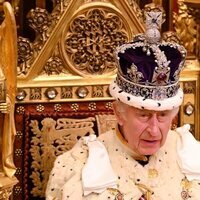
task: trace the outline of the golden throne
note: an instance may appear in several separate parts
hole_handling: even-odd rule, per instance
[[[108,91],[108,85],[114,77],[116,72],[116,66],[113,55],[113,50],[120,44],[131,39],[133,35],[144,31],[141,8],[144,1],[124,0],[83,0],[79,1],[71,0],[53,0],[48,5],[47,1],[35,0],[35,7],[26,12],[26,21],[34,32],[30,38],[18,35],[18,51],[17,88],[15,118],[17,132],[15,142],[15,163],[17,168],[16,175],[19,182],[14,188],[13,199],[18,200],[33,200],[45,199],[44,195],[49,173],[56,157],[73,146],[80,137],[91,133],[100,134],[107,130],[115,128],[115,120],[112,109],[112,99]],[[187,41],[186,37],[190,37],[189,49],[191,57],[188,57],[185,70],[182,75],[182,86],[185,93],[184,103],[174,125],[191,124],[193,134],[199,139],[199,96],[199,57],[196,51],[199,43],[192,40],[191,38],[199,38],[198,31],[193,30],[193,36],[188,33],[181,34],[181,41]],[[179,34],[185,27],[185,18],[181,14],[186,13],[191,16],[190,29],[194,29],[197,23],[195,17],[188,13],[188,9],[185,3],[178,4],[180,12],[173,16],[176,23],[175,29]],[[26,1],[12,1],[20,24],[20,6]],[[172,26],[172,16],[168,12],[168,19],[171,23],[168,28]],[[172,1],[170,1],[168,9],[172,11]],[[153,1],[161,4],[163,1]]]

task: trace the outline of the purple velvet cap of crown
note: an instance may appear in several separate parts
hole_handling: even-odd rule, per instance
[[[151,49],[149,49],[150,51],[150,55],[148,55],[143,51],[143,47],[138,47],[136,48],[130,48],[126,49],[124,53],[119,52],[118,54],[119,62],[119,70],[122,74],[121,75],[126,78],[130,80],[127,75],[127,70],[131,67],[133,63],[137,66],[137,70],[142,73],[142,77],[137,83],[148,85],[155,85],[155,83],[152,83],[153,75],[157,66],[156,59]],[[168,85],[173,83],[178,80],[175,80],[175,72],[180,71],[180,64],[183,60],[183,56],[180,51],[176,48],[160,44],[159,46],[158,46],[161,51],[163,51],[166,57],[170,62],[168,67],[170,68],[170,73],[167,81],[166,78],[167,78],[166,74],[161,72],[157,77],[156,84],[158,86],[160,82],[165,81],[164,85]]]

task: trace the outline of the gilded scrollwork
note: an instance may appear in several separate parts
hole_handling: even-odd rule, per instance
[[[67,2],[68,5],[68,2],[66,1],[64,0],[55,0],[56,3],[60,5],[59,7],[61,14],[64,10],[65,1],[66,2]]]
[[[63,64],[62,59],[57,56],[52,56],[54,57],[50,57],[43,69],[45,74],[50,75],[58,75],[62,73],[63,71]]]
[[[47,33],[46,35],[48,29],[51,24],[51,17],[47,10],[40,8],[37,7],[36,9],[31,9],[28,14],[27,17],[30,27],[31,27],[40,35],[43,42],[47,40],[48,36]]]
[[[103,76],[102,85],[105,85],[105,80],[116,73],[116,65],[113,56],[113,52],[116,46],[126,41],[131,39],[132,35],[144,29],[138,16],[141,15],[141,11],[136,1],[119,2],[119,3],[108,0],[77,1],[65,0],[52,0],[52,6],[49,10],[46,6],[38,7],[41,5],[48,5],[42,1],[36,2],[36,8],[29,11],[27,17],[29,26],[36,32],[35,37],[30,41],[26,38],[20,37],[18,50],[19,54],[18,65],[18,72],[19,88],[27,82],[34,83],[40,81],[44,78],[51,80],[57,75],[60,82],[60,76],[63,80],[63,74],[66,74],[66,80],[75,78],[76,86],[79,80],[86,76],[90,77],[94,75]],[[38,99],[27,98],[18,101],[30,100],[32,102]],[[33,83],[32,86],[28,86],[26,91],[29,96],[28,88],[35,87]],[[129,10],[133,15],[127,15]],[[42,85],[42,90],[44,90],[44,85]],[[92,93],[91,95],[86,98],[92,97]],[[77,97],[73,95],[72,98]]]
[[[108,85],[104,84],[96,84],[92,85],[88,85],[80,86],[76,85],[72,86],[59,86],[51,87],[53,86],[45,87],[40,87],[24,88],[18,89],[18,91],[16,95],[16,99],[19,103],[24,102],[35,102],[39,103],[39,102],[43,103],[42,102],[47,99],[52,101],[50,102],[58,102],[56,101],[60,100],[63,102],[69,102],[74,100],[75,99],[79,99],[86,101],[89,99],[99,99],[99,100],[111,98],[108,90]]]
[[[93,90],[92,95],[94,97],[103,97],[104,93],[103,92],[103,88],[104,90],[103,86],[93,86]]]
[[[197,39],[196,54],[199,59],[200,57],[200,1],[193,1],[192,3],[189,1],[185,0],[184,3],[187,5],[188,9],[188,14],[193,16],[195,21],[196,21]]]
[[[131,7],[134,11],[134,14],[135,12],[138,18],[141,22],[142,24],[143,22],[143,15],[139,6],[139,1],[141,0],[128,0],[128,2]]]
[[[70,1],[71,0],[52,0],[53,2],[54,7],[58,6],[58,10],[59,8],[61,13],[62,13],[63,9],[67,7]]]
[[[37,56],[47,41],[47,40],[51,34],[53,29],[56,25],[58,21],[61,17],[63,13],[63,10],[68,6],[69,2],[70,1],[58,0],[54,0],[54,10],[52,13],[48,13],[47,9],[43,9],[38,7],[35,9],[31,9],[28,14],[27,16],[27,20],[29,24],[29,25],[36,33],[36,37],[34,41],[32,42],[27,38],[26,38],[19,36],[18,39],[18,55],[19,53],[18,62],[18,77],[21,77],[26,76],[30,69],[32,64],[37,57]]]
[[[76,72],[82,75],[95,74],[102,74],[108,72],[112,72],[116,67],[113,55],[113,52],[116,47],[126,41],[127,41],[128,37],[121,18],[115,14],[105,10],[106,9],[90,9],[85,12],[74,18],[70,25],[70,27],[66,34],[64,43],[63,41],[66,56],[67,54],[67,60],[69,60],[72,67]]]
[[[65,99],[68,98],[66,99],[72,98],[73,94],[72,91],[72,87],[61,87],[61,99]]]
[[[42,98],[41,89],[42,88],[31,88],[30,91],[30,99],[33,100],[40,100]]]
[[[18,76],[21,75],[26,75],[30,67],[29,61],[30,61],[32,57],[33,59],[33,49],[34,49],[32,44],[29,39],[25,38],[19,36],[18,39],[18,65],[17,70]]]
[[[188,52],[188,54],[192,54],[194,55],[196,54],[197,42],[197,26],[194,17],[188,13],[188,8],[186,4],[183,3],[185,2],[179,1],[178,0],[178,4],[179,8],[178,13],[174,13],[174,26],[175,30],[179,36],[180,38],[180,40],[184,45]]]
[[[0,191],[0,199],[3,200],[9,200],[9,198],[12,193],[12,187],[8,187],[10,188],[5,188],[5,189]]]
[[[194,81],[188,81],[183,83],[183,88],[184,94],[195,94],[196,90],[196,82]]]
[[[51,32],[52,29],[56,24],[61,17],[63,13],[68,6],[70,1],[72,0],[51,0],[53,1],[53,5],[54,9],[52,13],[51,14],[51,22],[52,22],[51,26],[48,31],[49,32]]]
[[[164,32],[162,36],[162,40],[166,42],[174,42],[180,44],[180,39],[175,32],[171,31],[166,31],[168,32]]]

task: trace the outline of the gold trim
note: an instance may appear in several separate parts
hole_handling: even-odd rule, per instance
[[[145,196],[146,200],[151,200],[151,194],[152,196],[154,192],[148,187],[146,185],[142,184],[140,184],[136,183],[136,187],[137,185],[140,190]]]

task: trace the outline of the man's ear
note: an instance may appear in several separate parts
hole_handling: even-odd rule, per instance
[[[115,101],[114,103],[113,101],[113,107],[114,113],[116,117],[118,123],[121,127],[123,125],[125,120],[124,113],[121,111],[119,103]]]

